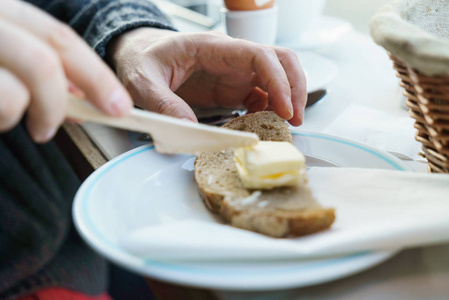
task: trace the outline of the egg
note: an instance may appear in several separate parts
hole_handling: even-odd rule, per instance
[[[264,9],[269,8],[273,6],[275,2],[275,0],[224,0],[225,4],[225,7],[230,10],[253,10]]]

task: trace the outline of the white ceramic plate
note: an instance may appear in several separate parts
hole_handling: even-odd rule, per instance
[[[334,81],[338,74],[338,68],[336,64],[330,60],[322,56],[309,52],[297,52],[297,55],[306,76],[307,86],[307,92],[310,93],[317,91],[321,89],[326,89],[330,83]]]
[[[119,243],[120,238],[131,230],[144,226],[185,219],[196,219],[212,222],[221,222],[218,218],[207,210],[199,198],[193,176],[193,165],[194,157],[185,155],[167,156],[158,154],[150,144],[132,150],[112,160],[93,173],[81,186],[74,200],[73,213],[75,224],[82,237],[97,251],[111,261],[139,274],[179,284],[223,290],[272,290],[306,286],[325,282],[350,275],[381,263],[396,253],[396,250],[381,252],[366,252],[340,257],[317,260],[294,260],[276,261],[179,263],[148,260],[129,253]],[[326,135],[298,132],[293,134],[294,144],[306,155],[309,166],[348,167],[378,168],[400,170],[411,170],[406,165],[392,155],[354,142]]]
[[[311,49],[330,45],[334,43],[340,39],[352,30],[352,26],[346,21],[339,18],[328,16],[324,16],[320,21],[315,28],[307,32],[298,35],[297,39],[287,42],[278,42],[277,45],[294,49],[299,50]]]

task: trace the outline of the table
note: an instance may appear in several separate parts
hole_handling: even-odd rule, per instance
[[[282,291],[264,292],[243,292],[213,291],[177,286],[149,279],[148,282],[155,294],[161,299],[378,299],[449,299],[449,245],[438,245],[429,247],[404,250],[384,263],[361,273],[331,282],[309,287]],[[374,44],[367,34],[367,19],[384,1],[369,1],[369,5],[359,9],[362,13],[354,15],[359,6],[357,1],[349,0],[329,0],[325,13],[337,15],[352,21],[354,29],[332,46],[314,49],[315,52],[334,61],[339,66],[339,76],[329,87],[329,94],[325,100],[307,110],[303,130],[320,132],[330,124],[350,103],[359,103],[370,107],[382,109],[396,115],[406,115],[407,111],[401,106],[402,96],[390,62],[384,50]],[[108,160],[141,144],[138,140],[139,135],[94,125],[79,126],[66,124],[60,138],[73,142],[77,147],[69,151],[78,151],[86,160],[75,164],[81,177],[85,177]],[[188,31],[205,30],[190,23],[175,19],[175,24],[182,30]],[[413,161],[406,161],[415,171],[426,172],[425,163]],[[345,17],[345,7],[350,8],[349,12]]]

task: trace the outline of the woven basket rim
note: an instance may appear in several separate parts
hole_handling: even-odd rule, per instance
[[[422,0],[394,0],[384,5],[370,20],[370,30],[373,40],[379,45],[395,56],[406,62],[413,68],[426,75],[449,75],[449,40],[438,38],[410,23],[403,19],[404,13],[418,3],[423,2],[429,2]]]

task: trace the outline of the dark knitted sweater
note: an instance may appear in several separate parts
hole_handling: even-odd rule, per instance
[[[106,276],[106,262],[85,245],[74,230],[71,218],[71,208],[74,195],[80,183],[67,161],[53,142],[38,146],[32,142],[22,123],[13,130],[0,135],[0,299],[11,299],[47,287],[61,287],[93,295],[99,294],[105,291],[107,283]],[[114,37],[125,31],[138,27],[145,26],[173,29],[169,22],[151,2],[143,0],[116,1],[104,0],[34,0],[29,2],[38,6],[73,27],[97,52],[101,57],[105,56],[107,43]]]

